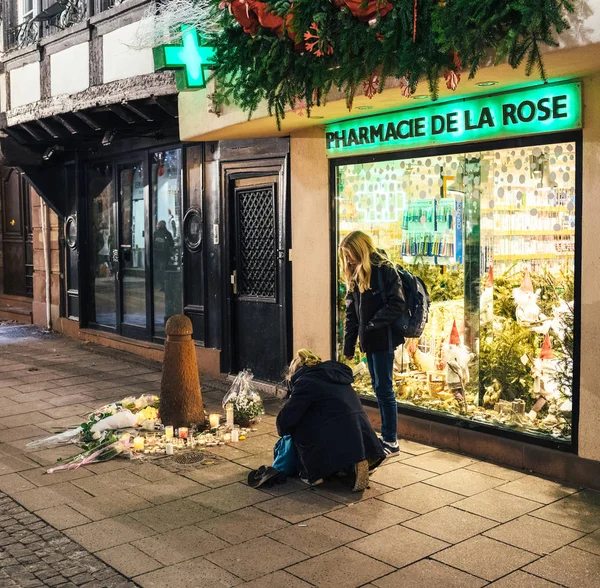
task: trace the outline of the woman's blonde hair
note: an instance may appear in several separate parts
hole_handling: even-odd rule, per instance
[[[321,358],[313,352],[307,349],[300,349],[297,353],[296,357],[292,361],[289,366],[287,375],[287,379],[290,380],[298,368],[305,366],[308,367],[314,367],[322,362]]]
[[[345,283],[349,291],[353,291],[356,285],[361,293],[370,289],[370,285],[372,269],[372,261],[376,261],[375,265],[381,265],[392,264],[383,252],[377,249],[371,237],[362,231],[352,231],[343,239],[339,247],[339,251],[342,267],[342,275]],[[349,264],[345,252],[348,252],[357,263],[354,265]]]

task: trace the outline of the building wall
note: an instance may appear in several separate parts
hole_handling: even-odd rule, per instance
[[[140,23],[136,22],[103,35],[103,79],[105,83],[154,72],[153,54],[150,49],[139,50],[132,48],[133,41]]]
[[[33,322],[41,327],[46,327],[46,274],[43,249],[43,235],[41,227],[41,201],[39,195],[32,189],[31,193],[34,265],[33,288],[34,292],[32,309],[33,313]],[[59,319],[61,289],[60,284],[60,255],[59,238],[61,224],[56,214],[48,208],[50,232],[51,276],[51,316],[53,325],[56,325]]]
[[[83,91],[89,87],[89,67],[90,63],[89,54],[89,42],[84,42],[54,54],[50,56],[51,88],[51,95],[56,96],[62,94],[71,94]]]
[[[39,101],[41,96],[40,67],[40,61],[32,63],[16,68],[10,71],[10,99],[11,109],[21,106]]]
[[[583,189],[582,208],[583,229],[581,237],[582,247],[581,320],[581,371],[580,394],[581,399],[579,435],[579,456],[600,461],[600,388],[597,384],[600,380],[600,366],[598,360],[600,353],[600,252],[598,245],[598,220],[600,216],[600,200],[598,196],[598,171],[600,167],[600,111],[597,106],[600,100],[600,76],[585,79],[583,87],[584,103]]]
[[[5,112],[7,108],[6,91],[6,74],[2,73],[0,76],[0,112]]]
[[[294,351],[308,347],[326,359],[331,357],[331,316],[330,213],[328,188],[329,182],[328,161],[325,155],[324,132],[322,128],[313,128],[291,135],[291,186],[293,318],[294,332],[293,339]]]

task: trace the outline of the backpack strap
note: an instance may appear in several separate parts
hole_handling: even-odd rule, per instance
[[[378,283],[381,293],[382,300],[384,305],[387,305],[388,298],[385,290],[385,286],[383,278],[382,266],[375,266],[377,270]],[[389,352],[393,353],[394,349],[392,335],[392,326],[388,325],[386,328],[388,337],[388,346]]]

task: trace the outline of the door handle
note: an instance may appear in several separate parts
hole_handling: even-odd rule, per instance
[[[237,283],[237,271],[235,270],[233,270],[233,272],[231,276],[231,283],[233,287],[233,294],[238,294]]]

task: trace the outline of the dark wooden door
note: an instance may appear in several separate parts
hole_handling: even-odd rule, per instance
[[[230,242],[232,295],[231,321],[232,367],[235,372],[247,368],[251,369],[257,379],[274,382],[282,380],[287,360],[285,265],[286,261],[284,209],[283,195],[278,176],[232,177],[230,185],[231,244]]]
[[[33,249],[30,186],[16,169],[8,169],[3,173],[1,194],[2,198],[2,230],[4,293],[9,294],[33,297]]]

